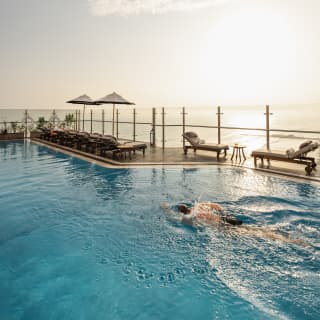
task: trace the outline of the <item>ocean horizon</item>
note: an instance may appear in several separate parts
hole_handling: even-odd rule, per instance
[[[270,106],[270,130],[288,130],[288,132],[272,131],[270,143],[272,149],[280,149],[297,148],[305,140],[320,140],[319,128],[320,118],[320,104],[308,104],[310,105]],[[152,107],[126,106],[117,106],[119,113],[119,123],[118,130],[119,138],[133,139],[133,109],[136,109],[136,140],[149,142],[152,118]],[[265,106],[221,106],[221,126],[230,128],[265,129],[266,121],[265,114]],[[212,127],[217,126],[217,107],[185,107],[186,130],[198,132],[199,136],[208,142],[217,142],[217,129]],[[250,152],[255,149],[265,147],[266,139],[264,131],[231,129],[221,129],[221,141],[228,144],[239,143],[247,145],[247,151]],[[165,147],[178,147],[182,145],[182,107],[165,107]],[[90,131],[90,112],[91,108],[93,121],[92,131],[102,133],[102,108],[105,113],[105,123],[104,130],[105,134],[111,134],[112,106],[102,105],[94,108],[86,107],[85,118],[85,131]],[[27,109],[30,117],[36,122],[39,117],[44,117],[48,122],[54,109],[61,122],[67,114],[80,110],[81,116],[81,130],[83,106],[79,105],[73,108],[41,109]],[[21,122],[24,117],[25,109],[10,109],[0,108],[0,130],[5,120],[10,127],[10,122],[15,121]],[[162,108],[156,108],[156,122],[158,126],[156,131],[157,145],[162,145]],[[303,133],[294,131],[313,131],[316,133]],[[315,156],[320,159],[320,153],[316,151]]]

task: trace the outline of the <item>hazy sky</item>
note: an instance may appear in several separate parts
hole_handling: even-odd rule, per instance
[[[59,108],[65,106],[65,101],[85,93],[94,98],[99,98],[111,92],[116,91],[139,106],[202,106],[260,104],[283,104],[320,102],[320,0],[0,0],[0,107],[50,107]]]

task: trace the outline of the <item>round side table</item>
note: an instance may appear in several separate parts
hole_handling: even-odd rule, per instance
[[[240,162],[243,156],[244,161],[245,159],[246,161],[246,157],[244,152],[244,148],[246,148],[246,145],[236,144],[235,144],[231,147],[233,147],[233,151],[231,159],[232,161],[235,155],[235,159],[237,160],[239,156],[239,158]]]
[[[125,155],[124,156],[125,159],[126,157],[126,153],[130,154],[129,155],[129,159],[132,160],[132,153],[135,149],[133,144],[129,143],[128,143],[121,145],[117,146],[117,147],[120,151],[121,156]]]

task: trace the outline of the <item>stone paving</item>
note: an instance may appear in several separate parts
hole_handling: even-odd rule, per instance
[[[305,166],[300,164],[295,164],[276,161],[270,161],[270,166],[266,160],[264,167],[260,167],[260,161],[258,167],[255,168],[253,158],[246,154],[247,159],[242,161],[236,160],[231,161],[232,150],[229,150],[227,157],[225,158],[221,156],[219,161],[217,160],[215,152],[202,151],[198,151],[195,153],[190,149],[187,155],[185,155],[182,148],[167,148],[163,149],[159,147],[150,147],[149,144],[143,157],[142,152],[138,151],[134,154],[131,160],[126,156],[118,157],[114,159],[110,157],[110,158],[101,157],[97,155],[90,154],[77,150],[38,139],[32,139],[34,142],[39,143],[72,155],[97,163],[97,164],[109,167],[122,167],[161,166],[200,166],[221,165],[234,166],[257,170],[275,174],[278,174],[306,180],[320,182],[320,164],[318,161],[319,169],[312,172],[311,176],[307,176],[305,172]]]

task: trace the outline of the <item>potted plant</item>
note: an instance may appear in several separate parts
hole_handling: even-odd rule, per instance
[[[8,122],[4,121],[4,125],[3,127],[0,131],[0,140],[17,140],[24,139],[24,132],[17,132],[18,127],[18,123],[15,121],[10,122],[10,127],[11,125],[10,132],[9,132],[8,128],[7,123]]]
[[[71,127],[75,120],[74,117],[74,115],[70,113],[66,115],[65,118],[65,122],[67,126],[67,127]]]
[[[19,124],[15,121],[13,121],[9,124],[11,124],[11,128],[13,133],[16,134],[18,125]]]
[[[46,123],[46,121],[44,117],[39,117],[37,123],[37,129],[41,129]]]

